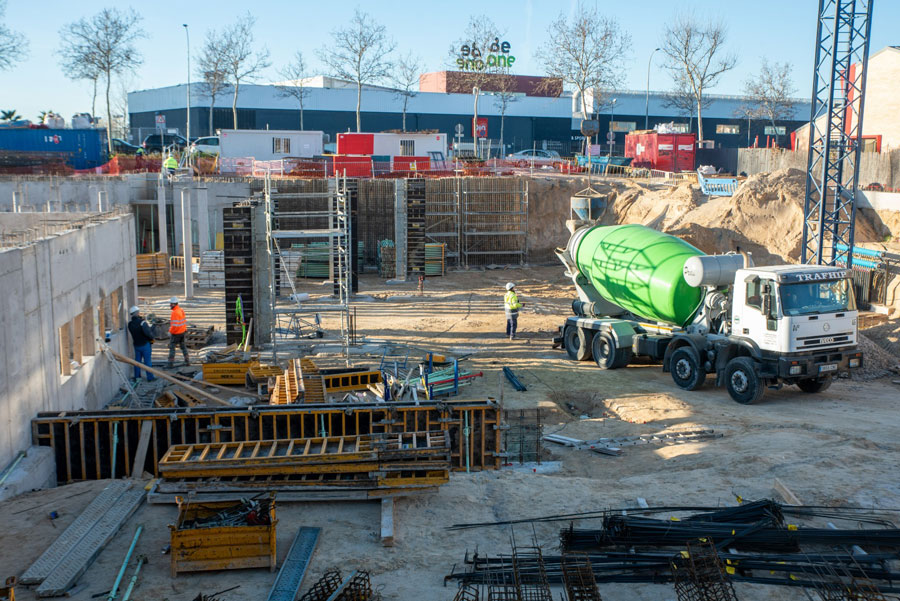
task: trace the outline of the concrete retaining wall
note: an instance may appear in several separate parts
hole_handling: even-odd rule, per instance
[[[58,411],[95,408],[112,397],[122,380],[99,349],[69,376],[61,375],[59,328],[87,310],[96,310],[102,298],[109,297],[116,288],[122,287],[119,324],[124,326],[128,307],[136,298],[134,217],[126,215],[42,239],[27,246],[0,250],[0,286],[5,304],[0,314],[0,466],[6,465],[18,451],[25,449],[31,444],[30,420],[40,411]],[[119,353],[132,354],[125,328],[109,327],[112,331],[111,347]],[[94,335],[98,336],[98,320],[94,318]]]

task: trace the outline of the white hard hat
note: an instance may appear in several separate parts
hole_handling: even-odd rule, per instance
[[[177,297],[174,296],[169,299],[170,304],[178,304],[178,302],[179,302]]]
[[[129,311],[129,314],[134,314],[139,312],[140,310],[138,306],[132,306]]]
[[[512,282],[508,282],[506,285],[506,289],[508,290],[512,290],[515,286],[516,285]]]

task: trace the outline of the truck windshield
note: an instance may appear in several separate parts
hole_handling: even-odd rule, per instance
[[[856,310],[855,300],[851,283],[848,279],[792,284],[782,285],[781,298],[783,314],[787,316],[806,315]]]

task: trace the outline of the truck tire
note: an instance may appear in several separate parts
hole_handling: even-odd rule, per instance
[[[797,386],[805,393],[813,394],[823,392],[829,388],[832,383],[832,377],[828,376],[822,378],[801,380],[797,382]]]
[[[564,332],[564,345],[569,358],[576,361],[585,361],[591,359],[591,349],[588,331],[583,328],[571,325],[566,325]]]
[[[670,358],[669,369],[674,382],[679,388],[692,391],[701,388],[705,382],[707,375],[705,371],[700,365],[696,352],[689,346],[685,346],[675,350]]]
[[[630,362],[632,356],[631,349],[623,349],[617,347],[614,337],[608,332],[597,332],[593,338],[591,346],[592,353],[595,363],[602,369],[616,369],[624,367]]]
[[[741,404],[753,404],[761,399],[765,391],[764,383],[757,373],[755,363],[750,357],[736,357],[728,362],[725,368],[725,380],[727,389],[732,399]]]

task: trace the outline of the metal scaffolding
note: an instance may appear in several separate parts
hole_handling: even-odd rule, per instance
[[[859,170],[860,137],[862,133],[864,100],[873,0],[819,0],[813,83],[801,260],[805,263],[833,265],[840,261],[851,267]]]
[[[351,231],[352,221],[346,177],[336,176],[328,182],[328,189],[322,192],[280,193],[273,186],[271,178],[267,173],[264,185],[264,200],[267,219],[267,246],[269,254],[270,294],[274,316],[272,340],[274,353],[277,359],[277,336],[279,316],[288,315],[292,323],[319,324],[319,314],[323,312],[338,312],[340,319],[340,335],[343,354],[348,362],[351,331],[350,303],[352,270],[351,259]],[[294,285],[294,274],[290,273],[279,245],[279,240],[293,240],[298,239],[319,239],[328,241],[335,303],[311,303],[301,301]],[[276,274],[283,270],[291,291],[291,301],[294,306],[276,308]],[[276,200],[288,199],[305,201],[324,200],[327,205],[323,208],[296,210],[279,210]],[[325,227],[306,227],[302,229],[288,229],[280,227],[293,222],[312,223],[323,223]]]

